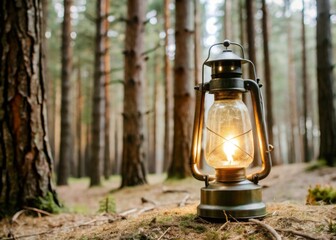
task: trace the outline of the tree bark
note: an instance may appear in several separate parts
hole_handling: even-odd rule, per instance
[[[71,107],[70,103],[71,99],[71,92],[70,90],[71,86],[72,60],[71,34],[71,22],[70,9],[73,4],[73,0],[64,0],[64,19],[62,25],[62,46],[61,51],[62,63],[61,86],[62,84],[61,93],[61,133],[60,146],[59,161],[57,179],[57,185],[68,185],[68,179],[70,172],[70,163],[73,159],[72,160],[73,155],[72,154],[73,152],[71,124]]]
[[[269,39],[268,34],[269,36],[268,17],[268,12],[267,7],[266,0],[262,0],[262,9],[263,15],[262,22],[263,44],[264,66],[264,71],[266,94],[266,119],[267,125],[268,139],[270,144],[274,144],[273,135],[273,123],[274,125],[273,116],[273,111],[272,102],[273,104],[272,89],[271,71],[270,60],[269,49],[268,42],[269,44]],[[279,159],[274,158],[274,155],[272,154],[273,165],[275,165],[279,164]]]
[[[142,0],[128,0],[127,5],[128,9],[124,57],[125,64],[124,79],[125,79],[124,90],[123,132],[123,142],[122,165],[121,172],[122,180],[121,187],[138,185],[147,183],[146,176],[145,165],[144,167],[145,152],[143,148],[144,142],[144,135],[143,116],[144,112],[143,107],[143,94],[144,72],[144,57],[143,53],[144,45],[144,28],[146,5],[146,1]]]
[[[165,48],[164,57],[164,87],[165,109],[165,118],[164,141],[164,147],[165,145],[164,152],[164,171],[168,171],[167,170],[170,164],[171,157],[172,151],[172,136],[171,132],[172,126],[171,116],[172,116],[171,112],[172,104],[172,81],[171,66],[170,62],[168,49],[169,45],[169,35],[168,31],[170,27],[170,13],[169,6],[170,0],[164,0],[164,22],[165,40],[164,44]]]
[[[168,173],[168,178],[184,178],[191,175],[189,163],[190,152],[192,133],[192,128],[194,112],[193,113],[194,105],[194,73],[193,50],[193,10],[192,1],[184,0],[176,0],[175,33],[176,48],[174,72],[174,126],[173,149],[173,158]]]
[[[52,182],[53,162],[47,134],[46,103],[46,92],[42,58],[43,53],[41,28],[42,18],[42,10],[41,1],[35,1],[29,5],[28,1],[20,0],[16,1],[8,0],[3,0],[0,9],[0,36],[1,40],[0,51],[0,84],[1,88],[0,101],[0,215],[12,214],[26,206],[39,208],[48,211],[56,211],[59,205],[55,189]]]
[[[255,44],[255,5],[255,1],[247,0],[245,1],[246,15],[246,27],[247,37],[246,35],[248,46],[248,55],[250,61],[251,59],[256,69],[257,67],[256,49]],[[256,131],[253,131],[254,147],[254,158],[253,165],[258,165],[260,162],[260,150],[257,143],[259,142],[258,137]],[[249,109],[252,109],[252,102],[251,98],[245,97],[249,95],[245,94],[243,96],[244,103],[245,102]],[[249,79],[254,79],[255,77],[253,69],[251,65],[249,63],[249,75],[246,77]],[[251,119],[253,129],[256,129],[256,124],[254,118]]]
[[[232,4],[231,0],[225,0],[224,7],[224,39],[227,39],[232,40],[232,27],[231,29],[232,23],[231,14],[232,8]]]
[[[105,140],[104,157],[104,178],[108,180],[111,173],[110,145],[110,98],[109,89],[110,83],[109,85],[110,79],[110,46],[108,34],[109,26],[109,22],[107,17],[109,13],[109,0],[104,0],[105,2],[105,8],[103,24],[105,25],[104,44],[104,49],[105,53],[104,57],[105,87],[105,123],[104,136]]]
[[[292,27],[292,18],[290,14],[287,18],[287,40],[288,48],[287,46],[288,56],[288,84],[289,90],[288,88],[289,96],[289,112],[288,119],[290,123],[290,129],[289,127],[290,134],[290,138],[288,142],[289,144],[289,150],[288,159],[289,163],[302,162],[302,148],[301,137],[299,136],[299,132],[298,101],[297,96],[298,92],[297,87],[297,81],[295,71],[294,50],[293,46]],[[290,6],[290,2],[288,1],[287,11],[289,11]]]
[[[95,48],[95,65],[94,80],[93,99],[91,136],[92,136],[91,146],[90,171],[90,186],[97,186],[101,185],[102,166],[104,158],[104,152],[105,140],[104,136],[105,118],[105,93],[104,89],[105,79],[104,56],[105,58],[104,37],[106,31],[104,23],[104,16],[106,5],[106,1],[97,1],[96,6],[96,25]]]
[[[304,0],[302,0],[302,6],[301,27],[301,31],[302,53],[302,84],[303,88],[302,92],[303,106],[303,119],[304,123],[303,144],[303,160],[306,162],[310,162],[312,159],[312,145],[310,141],[309,140],[309,135],[308,122],[312,120],[310,113],[309,115],[308,107],[311,107],[310,93],[311,89],[309,80],[307,74],[307,66],[306,35],[305,22],[304,24],[305,18],[305,5]]]
[[[82,130],[82,117],[83,103],[83,99],[81,87],[82,87],[81,68],[81,64],[79,60],[77,68],[77,101],[76,122],[76,129],[77,149],[77,176],[80,178],[85,176],[85,162],[83,156],[83,152],[82,135],[83,137]]]
[[[333,80],[334,82],[333,73],[332,40],[330,18],[330,0],[316,1],[317,11],[316,41],[317,45],[317,71],[318,93],[318,99],[320,130],[320,147],[319,158],[326,160],[327,164],[331,166],[336,164],[336,122],[335,107],[333,101]]]

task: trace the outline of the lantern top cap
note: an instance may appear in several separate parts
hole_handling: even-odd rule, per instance
[[[232,52],[232,50],[226,49],[222,51],[222,53],[217,55],[212,58],[208,59],[204,64],[208,66],[210,66],[215,62],[232,61],[239,61],[243,64],[247,62],[247,61],[239,56]]]

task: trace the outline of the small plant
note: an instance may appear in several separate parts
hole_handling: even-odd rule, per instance
[[[331,220],[329,220],[328,223],[328,232],[332,233],[330,234],[336,235],[336,222],[335,222]]]
[[[327,164],[325,160],[321,159],[318,160],[313,162],[306,167],[305,171],[307,172],[311,172],[315,170],[320,169],[327,166]]]
[[[335,204],[336,202],[336,189],[335,189],[331,186],[326,186],[316,185],[316,186],[312,188],[312,187],[308,189],[308,194],[306,200],[306,204],[309,205],[329,204]]]
[[[114,198],[110,195],[107,195],[106,197],[99,202],[99,208],[98,212],[103,213],[116,213],[116,206]]]

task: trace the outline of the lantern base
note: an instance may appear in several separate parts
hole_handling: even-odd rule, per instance
[[[218,182],[210,183],[208,186],[201,189],[201,203],[197,208],[197,212],[200,217],[216,221],[224,221],[231,218],[241,220],[252,218],[263,218],[266,214],[266,205],[262,201],[262,197],[261,186],[255,184],[248,180],[245,180],[237,182]]]

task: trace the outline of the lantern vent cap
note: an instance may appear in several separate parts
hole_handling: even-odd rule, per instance
[[[238,61],[242,63],[240,64],[243,64],[247,62],[247,60],[242,58],[234,53],[229,49],[224,49],[221,54],[217,54],[217,55],[207,60],[204,64],[208,66],[211,66],[214,62],[231,61]]]

